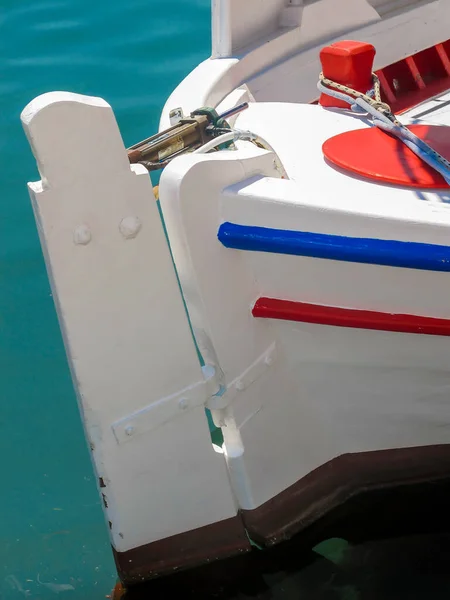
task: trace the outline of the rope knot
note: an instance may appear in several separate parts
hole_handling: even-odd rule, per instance
[[[387,103],[383,102],[381,98],[381,88],[379,79],[375,73],[372,73],[373,87],[365,93],[360,92],[349,87],[326,78],[321,71],[319,77],[318,88],[321,92],[347,103],[353,112],[365,113],[371,116],[373,120],[373,124],[383,130],[396,136],[419,157],[426,163],[440,173],[450,186],[450,162],[425,142],[419,138],[398,120]]]

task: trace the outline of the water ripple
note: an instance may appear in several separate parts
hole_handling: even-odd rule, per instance
[[[30,29],[37,31],[52,31],[69,30],[82,27],[82,23],[80,21],[70,20],[63,20],[61,21],[39,22],[31,25]]]

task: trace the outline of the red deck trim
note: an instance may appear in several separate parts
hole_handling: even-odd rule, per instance
[[[400,114],[450,89],[450,39],[427,48],[376,71],[380,81],[382,100],[388,103],[394,113]],[[317,99],[311,103],[318,104]]]
[[[380,70],[376,72],[380,82],[382,94],[383,94],[387,102],[392,106],[396,101],[396,97],[394,92],[386,76],[383,71],[384,70]]]
[[[437,44],[435,47],[438,54],[440,58],[446,72],[449,77],[450,75],[450,60],[443,44]]]
[[[399,98],[394,105],[396,108],[392,110],[397,114],[401,114],[438,95],[444,93],[450,89],[450,77],[445,77],[447,78],[437,80],[427,85],[425,89],[412,92]]]
[[[256,301],[252,311],[253,317],[275,319],[351,328],[443,336],[450,336],[450,320],[430,317],[405,314],[394,314],[333,307],[262,297]]]
[[[450,58],[449,53],[450,49],[449,40],[422,50],[391,65],[386,66],[376,72],[380,80],[382,91],[382,99],[388,102],[395,113],[401,113],[412,108],[436,95],[444,92],[450,88]]]
[[[417,66],[413,56],[409,56],[411,57],[407,57],[405,61],[411,73],[418,88],[422,90],[426,88],[426,84],[424,82],[420,72]]]

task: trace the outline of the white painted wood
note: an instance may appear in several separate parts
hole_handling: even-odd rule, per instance
[[[217,240],[217,230],[221,221],[220,206],[221,190],[232,182],[260,173],[277,177],[272,154],[248,145],[238,153],[224,152],[214,155],[198,155],[181,157],[173,161],[163,172],[160,183],[160,200],[175,262],[192,322],[195,335],[201,350],[223,375],[222,383],[229,394],[225,393],[224,404],[212,404],[213,408],[231,404],[221,411],[215,410],[215,421],[221,424],[225,440],[225,449],[232,485],[240,506],[244,508],[252,508],[269,499],[296,481],[301,471],[298,465],[286,466],[286,455],[297,442],[297,432],[295,426],[282,433],[281,440],[274,445],[259,441],[254,451],[262,453],[252,461],[246,460],[247,447],[236,424],[233,405],[240,405],[250,421],[252,415],[273,404],[276,397],[277,412],[287,411],[282,420],[289,419],[289,406],[292,402],[292,381],[284,376],[282,356],[260,370],[261,358],[271,357],[276,340],[270,323],[256,322],[251,313],[251,306],[261,292],[242,254],[226,250]],[[272,418],[273,430],[270,437],[276,440],[281,433],[278,425],[279,415]],[[269,476],[261,477],[261,470],[266,460],[273,466]],[[247,386],[247,377],[253,381]]]
[[[287,181],[262,178],[252,178],[224,190],[223,219],[241,224],[339,235],[448,245],[450,237],[449,191],[404,189],[397,186],[380,185],[336,170],[323,160],[322,144],[328,138],[344,131],[368,126],[366,121],[343,112],[326,110],[318,106],[288,104],[256,103],[238,117],[236,127],[255,131],[266,139],[278,153],[291,179]],[[448,278],[446,273],[389,268],[380,266],[345,263],[271,254],[265,254],[261,260],[250,258],[257,278],[267,295],[301,301],[389,312],[415,314],[448,318]],[[442,98],[425,103],[420,110],[425,111],[436,106],[437,110],[426,117],[436,123],[450,124],[450,114],[443,105],[448,95],[444,94]],[[305,273],[305,277],[287,276],[300,270]],[[401,121],[409,123],[408,114],[404,114]],[[418,276],[423,284],[418,285]]]
[[[175,261],[199,346],[223,375],[222,383],[225,389],[223,409],[214,411],[216,422],[221,424],[225,442],[224,449],[232,485],[240,507],[250,509],[258,506],[298,480],[305,472],[301,456],[292,450],[298,447],[298,409],[295,382],[287,371],[288,365],[282,352],[274,354],[277,335],[270,323],[257,321],[251,315],[251,306],[261,291],[243,254],[225,249],[217,240],[217,230],[221,221],[220,204],[223,189],[232,182],[261,174],[277,177],[271,154],[251,147],[242,148],[238,153],[225,152],[214,155],[200,155],[181,157],[173,161],[163,173],[160,184],[160,199]]]
[[[450,439],[449,406],[450,372],[446,358],[450,350],[448,339],[416,335],[412,341],[410,334],[371,332],[315,325],[273,322],[289,365],[283,375],[292,382],[293,389],[289,398],[277,393],[271,403],[264,399],[255,399],[253,411],[249,413],[245,403],[234,402],[234,417],[245,449],[244,460],[254,492],[253,499],[256,506],[263,498],[261,480],[268,478],[283,463],[282,470],[303,476],[327,461],[344,453],[447,443]],[[297,264],[296,276],[308,277]],[[289,270],[285,275],[292,276],[294,271]]]
[[[279,21],[280,27],[298,27],[301,25],[301,21],[303,9],[303,0],[289,0],[288,4],[283,8],[280,14]]]
[[[291,468],[291,460],[306,473],[334,457],[346,452],[446,443],[450,440],[449,405],[450,369],[447,358],[450,351],[450,338],[358,330],[273,321],[279,347],[289,365],[284,374],[295,388],[289,409],[283,404],[284,421],[278,410],[279,400],[260,411],[256,400],[251,413],[247,404],[236,401],[233,406],[234,422],[240,433],[247,475],[251,479],[258,460],[273,466],[274,456],[260,440],[275,434],[276,418],[283,433],[296,423],[298,439],[295,447],[284,448],[287,469]],[[266,104],[258,103],[237,119],[236,127],[253,129],[265,137],[279,154],[292,179],[287,181],[258,176],[235,184],[223,190],[222,220],[247,225],[361,237],[423,242],[448,245],[450,237],[450,215],[447,191],[419,191],[379,185],[338,172],[323,161],[321,146],[326,139],[342,131],[368,126],[363,121],[345,114],[312,106]],[[386,267],[264,253],[243,253],[263,296],[342,307],[448,318],[448,273]],[[442,106],[446,94],[442,98],[425,103],[420,110],[437,109],[430,116],[434,123],[449,123],[449,112]],[[258,503],[257,483],[251,483],[252,501]]]
[[[243,261],[237,261],[216,242],[217,230],[220,220],[219,205],[220,191],[232,182],[245,178],[248,174],[261,172],[276,176],[272,154],[265,151],[254,151],[252,146],[242,153],[243,160],[236,160],[235,153],[221,153],[217,161],[213,155],[185,156],[173,161],[163,172],[160,183],[160,200],[174,258],[197,341],[207,361],[219,366],[227,382],[234,380],[272,344],[273,338],[260,328],[255,328],[249,309],[258,292]],[[186,197],[190,199],[190,205],[183,204]],[[233,292],[237,287],[240,291],[239,297]]]
[[[428,4],[433,0],[368,0],[371,5],[375,8],[380,15],[384,16],[390,14],[395,14],[403,11],[405,8],[409,9]]]
[[[123,551],[233,516],[236,512],[223,456],[213,451],[203,404],[209,396],[197,357],[148,174],[139,164],[131,167],[111,107],[101,99],[59,92],[41,96],[28,105],[22,115],[23,124],[38,164],[42,181],[29,184],[30,192],[82,416],[98,476],[102,478],[105,486],[101,489],[114,547]],[[130,441],[119,444],[113,432],[113,424],[140,411],[154,408],[155,419],[139,420],[125,431]],[[194,386],[199,391],[182,403],[164,419],[159,408],[166,398]]]
[[[375,70],[396,62],[421,50],[448,39],[448,23],[450,19],[450,4],[445,0],[434,0],[419,4],[412,0],[400,10],[385,13],[381,11],[371,22],[350,22],[346,24],[344,18],[354,19],[351,12],[347,10],[347,0],[342,0],[342,10],[338,12],[334,7],[329,13],[322,11],[320,3],[313,3],[304,10],[301,27],[301,40],[298,52],[273,68],[245,80],[258,101],[285,101],[308,102],[318,96],[316,88],[317,74],[320,70],[319,54],[321,47],[342,39],[353,39],[373,44],[377,51],[374,64]]]
[[[347,452],[447,443],[450,438],[449,407],[450,368],[447,357],[450,351],[450,338],[358,330],[297,323],[274,322],[279,344],[289,365],[286,376],[296,383],[289,419],[282,426],[287,429],[296,421],[298,430],[298,443],[295,451],[286,452],[287,462],[294,456],[306,473],[331,458]],[[264,295],[288,300],[393,313],[406,313],[448,318],[449,274],[262,253],[245,253],[248,264]],[[323,184],[313,200],[298,183],[253,178],[224,190],[223,219],[243,224],[386,239],[396,239],[448,244],[450,237],[450,221],[447,208],[430,210],[427,221],[419,222],[413,201],[408,208],[395,206],[395,191],[400,198],[400,190],[394,188],[390,206],[396,218],[381,211],[387,208],[377,185],[372,186],[372,208],[380,201],[384,207],[375,214],[367,214],[353,201],[353,213],[345,203],[344,188],[337,189],[333,203],[343,202],[344,210],[327,206],[331,191]],[[256,460],[266,449],[257,442],[274,431],[266,410],[267,421],[256,411],[249,422],[248,408],[236,401],[233,414],[246,450],[246,459]],[[417,208],[427,204],[416,199]]]
[[[287,0],[247,0],[243,2],[239,0],[212,0],[212,57],[217,58],[228,58],[238,53],[255,41],[265,36],[273,34],[278,28],[282,12]]]
[[[449,439],[448,404],[450,342],[448,338],[356,330],[250,319],[251,297],[265,296],[327,305],[448,318],[448,274],[225,249],[215,239],[220,222],[343,235],[446,244],[450,238],[450,217],[447,192],[421,192],[379,185],[339,172],[323,161],[322,142],[340,132],[368,126],[364,119],[310,105],[254,103],[235,120],[238,128],[251,130],[266,138],[279,155],[291,179],[279,180],[264,162],[269,155],[238,142],[238,151],[178,158],[165,170],[160,187],[161,201],[189,310],[195,317],[197,337],[205,337],[224,376],[225,394],[212,405],[223,430],[230,478],[241,508],[255,508],[318,466],[343,453],[398,447],[445,443]],[[276,344],[276,357],[270,367],[245,385],[245,379],[270,343]],[[434,122],[447,123],[449,113],[442,107],[433,116]],[[438,100],[423,104],[422,111],[443,104]]]
[[[334,225],[329,226],[329,218],[338,219],[338,228],[342,235],[350,235],[358,221],[358,231],[361,236],[373,237],[373,227],[377,227],[377,237],[446,244],[448,240],[446,227],[450,222],[450,213],[448,209],[448,190],[417,190],[379,184],[340,171],[327,164],[323,158],[322,145],[329,138],[346,131],[370,127],[370,123],[366,118],[353,115],[345,111],[326,110],[319,106],[311,105],[271,103],[252,103],[248,110],[240,114],[236,121],[236,128],[253,130],[266,139],[278,154],[290,177],[289,181],[270,181],[270,185],[266,185],[260,180],[254,180],[233,188],[231,194],[247,195],[260,199],[267,198],[269,205],[276,203],[278,210],[266,215],[264,202],[260,206],[254,225],[270,222],[272,227],[301,229],[307,226],[313,231],[336,232]],[[435,112],[429,113],[419,120],[404,113],[400,120],[406,124],[414,122],[450,125],[450,113],[444,106],[448,93],[439,98],[423,104],[420,110],[424,112],[436,108]],[[427,229],[416,227],[418,223],[429,224]],[[230,200],[225,206],[230,210],[235,202]],[[290,210],[295,207],[302,207],[302,214],[296,210]],[[245,213],[239,212],[241,218],[247,219]],[[390,230],[382,231],[388,222]],[[241,207],[240,201],[236,199],[236,207]],[[419,109],[410,112],[414,115],[418,113]],[[365,219],[370,215],[372,220]]]
[[[391,64],[418,51],[448,39],[448,24],[450,20],[450,3],[446,0],[391,2],[380,3],[374,0],[322,0],[306,1],[294,18],[300,22],[298,27],[281,27],[267,34],[267,25],[261,24],[262,37],[259,41],[251,35],[245,48],[233,52],[230,44],[232,23],[236,24],[239,40],[247,38],[241,30],[246,24],[253,32],[253,23],[259,23],[259,12],[250,13],[256,2],[262,1],[265,8],[261,14],[268,15],[280,10],[285,19],[292,7],[277,0],[213,0],[213,58],[203,62],[176,88],[167,101],[161,117],[160,129],[168,127],[170,110],[182,105],[186,114],[201,106],[216,106],[231,92],[245,83],[257,101],[309,102],[318,96],[316,85],[320,69],[319,52],[322,47],[341,39],[356,39],[374,44],[377,50],[375,69]]]

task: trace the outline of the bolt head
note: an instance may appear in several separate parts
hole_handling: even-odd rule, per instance
[[[135,238],[138,234],[142,227],[142,224],[139,218],[135,216],[129,216],[124,218],[121,222],[119,226],[119,230],[125,239],[130,239]]]
[[[77,245],[87,245],[91,241],[92,237],[91,231],[87,225],[83,224],[75,229],[73,237],[74,243]]]

